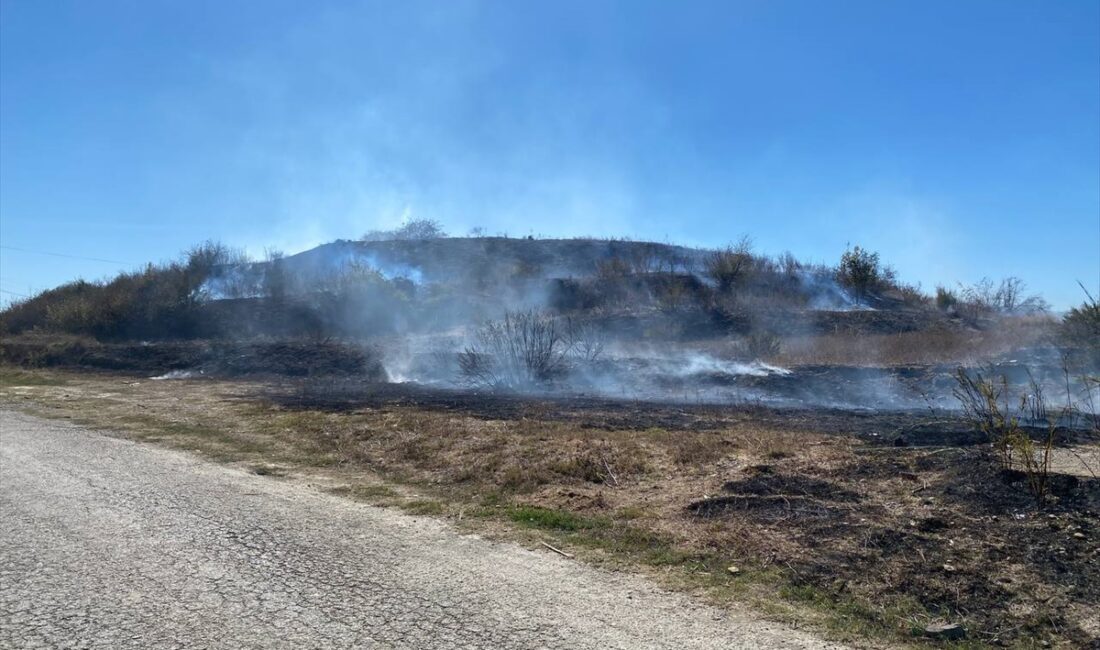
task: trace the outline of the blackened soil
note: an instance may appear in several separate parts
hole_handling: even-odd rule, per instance
[[[691,404],[561,395],[533,396],[432,387],[415,384],[372,383],[353,378],[323,377],[291,381],[281,381],[265,386],[263,395],[272,402],[289,409],[315,409],[333,412],[394,407],[412,407],[460,414],[490,420],[530,419],[576,423],[585,427],[607,430],[633,430],[654,428],[700,431],[717,430],[749,421],[757,426],[858,437],[874,444],[898,446],[967,446],[987,442],[985,435],[972,429],[956,415],[914,411],[858,411],[822,408],[784,408],[753,404]],[[1062,432],[1058,441],[1066,444],[1097,440],[1095,435],[1082,430]]]
[[[196,376],[234,377],[260,375],[303,377],[322,375],[327,376],[350,376],[377,381],[385,380],[386,376],[377,354],[371,348],[324,341],[302,340],[267,341],[198,340],[110,343],[81,339],[6,339],[0,345],[0,361],[24,367],[44,367],[140,373],[147,375],[159,375],[173,371],[187,371]]]

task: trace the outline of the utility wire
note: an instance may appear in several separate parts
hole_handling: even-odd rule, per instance
[[[115,264],[126,266],[134,266],[132,263],[115,260],[66,254],[27,249],[9,246],[0,245],[1,249],[58,257]]]
[[[28,298],[28,295],[3,289],[0,289],[0,293],[2,293],[24,298]]]

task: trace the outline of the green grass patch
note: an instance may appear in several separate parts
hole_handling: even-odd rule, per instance
[[[587,517],[564,511],[532,506],[513,506],[507,509],[507,515],[510,520],[525,527],[549,530],[572,532],[601,529],[610,526],[610,521],[605,518],[595,517]]]
[[[355,485],[346,489],[343,493],[350,497],[366,501],[372,501],[380,499],[387,499],[399,496],[398,492],[388,485],[380,484],[371,484],[369,485]]]

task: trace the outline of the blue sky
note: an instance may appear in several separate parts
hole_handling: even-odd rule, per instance
[[[748,233],[763,252],[834,262],[849,242],[878,250],[906,280],[926,287],[1016,274],[1060,308],[1081,301],[1077,280],[1100,286],[1100,1],[1049,2],[513,1],[364,2],[52,2],[3,0],[0,6],[0,242],[0,288],[5,299],[73,279],[105,277],[131,265],[166,259],[208,237],[259,252],[270,245],[291,252],[413,218],[436,218],[455,234],[480,225],[489,233],[624,236],[717,246]],[[109,262],[40,255],[13,248],[95,258]]]

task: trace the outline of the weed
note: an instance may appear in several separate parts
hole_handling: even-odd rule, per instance
[[[962,406],[965,417],[977,428],[989,437],[1002,469],[1010,472],[1018,464],[1026,476],[1028,488],[1040,508],[1046,503],[1049,482],[1051,456],[1056,437],[1058,418],[1050,423],[1043,438],[1036,442],[1020,424],[1020,418],[1010,409],[1008,380],[1002,376],[999,382],[986,379],[979,373],[972,374],[960,367],[956,372],[955,396]],[[1032,391],[1021,398],[1021,409],[1027,408],[1031,413],[1046,415],[1046,407],[1041,389],[1029,373]]]

